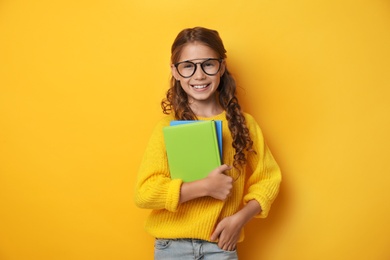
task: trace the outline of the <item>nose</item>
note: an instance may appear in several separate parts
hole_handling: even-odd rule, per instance
[[[195,72],[193,76],[194,78],[200,80],[200,79],[204,79],[206,78],[206,74],[203,71],[202,66],[201,68],[201,63],[196,63],[196,68]]]

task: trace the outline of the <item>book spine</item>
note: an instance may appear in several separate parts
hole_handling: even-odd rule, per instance
[[[211,125],[213,129],[213,134],[214,138],[213,138],[215,141],[215,145],[217,148],[216,152],[217,151],[216,155],[221,165],[222,163],[222,159],[220,155],[221,154],[219,150],[218,138],[217,133],[217,128],[215,120],[212,120],[212,124]]]

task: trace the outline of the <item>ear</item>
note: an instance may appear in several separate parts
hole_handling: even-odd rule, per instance
[[[172,63],[171,65],[171,72],[173,77],[177,80],[181,79],[180,78],[176,68]]]
[[[222,77],[225,72],[226,67],[226,63],[224,58],[221,64],[220,73],[220,77]]]

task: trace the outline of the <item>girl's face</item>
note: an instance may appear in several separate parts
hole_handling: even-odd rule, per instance
[[[216,102],[216,91],[219,85],[221,76],[222,76],[225,70],[225,66],[224,61],[219,61],[219,55],[209,47],[200,43],[196,42],[194,43],[190,43],[183,47],[179,62],[190,61],[194,64],[186,63],[177,66],[171,65],[172,73],[176,80],[179,80],[182,88],[187,94],[189,102]],[[190,75],[194,68],[195,63],[195,72],[192,76],[184,77]],[[217,59],[213,60],[206,61],[209,59]],[[208,74],[204,72],[208,72]]]

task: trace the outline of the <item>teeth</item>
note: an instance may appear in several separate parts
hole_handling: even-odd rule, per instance
[[[201,89],[206,87],[208,85],[194,85],[193,87],[196,89]]]

